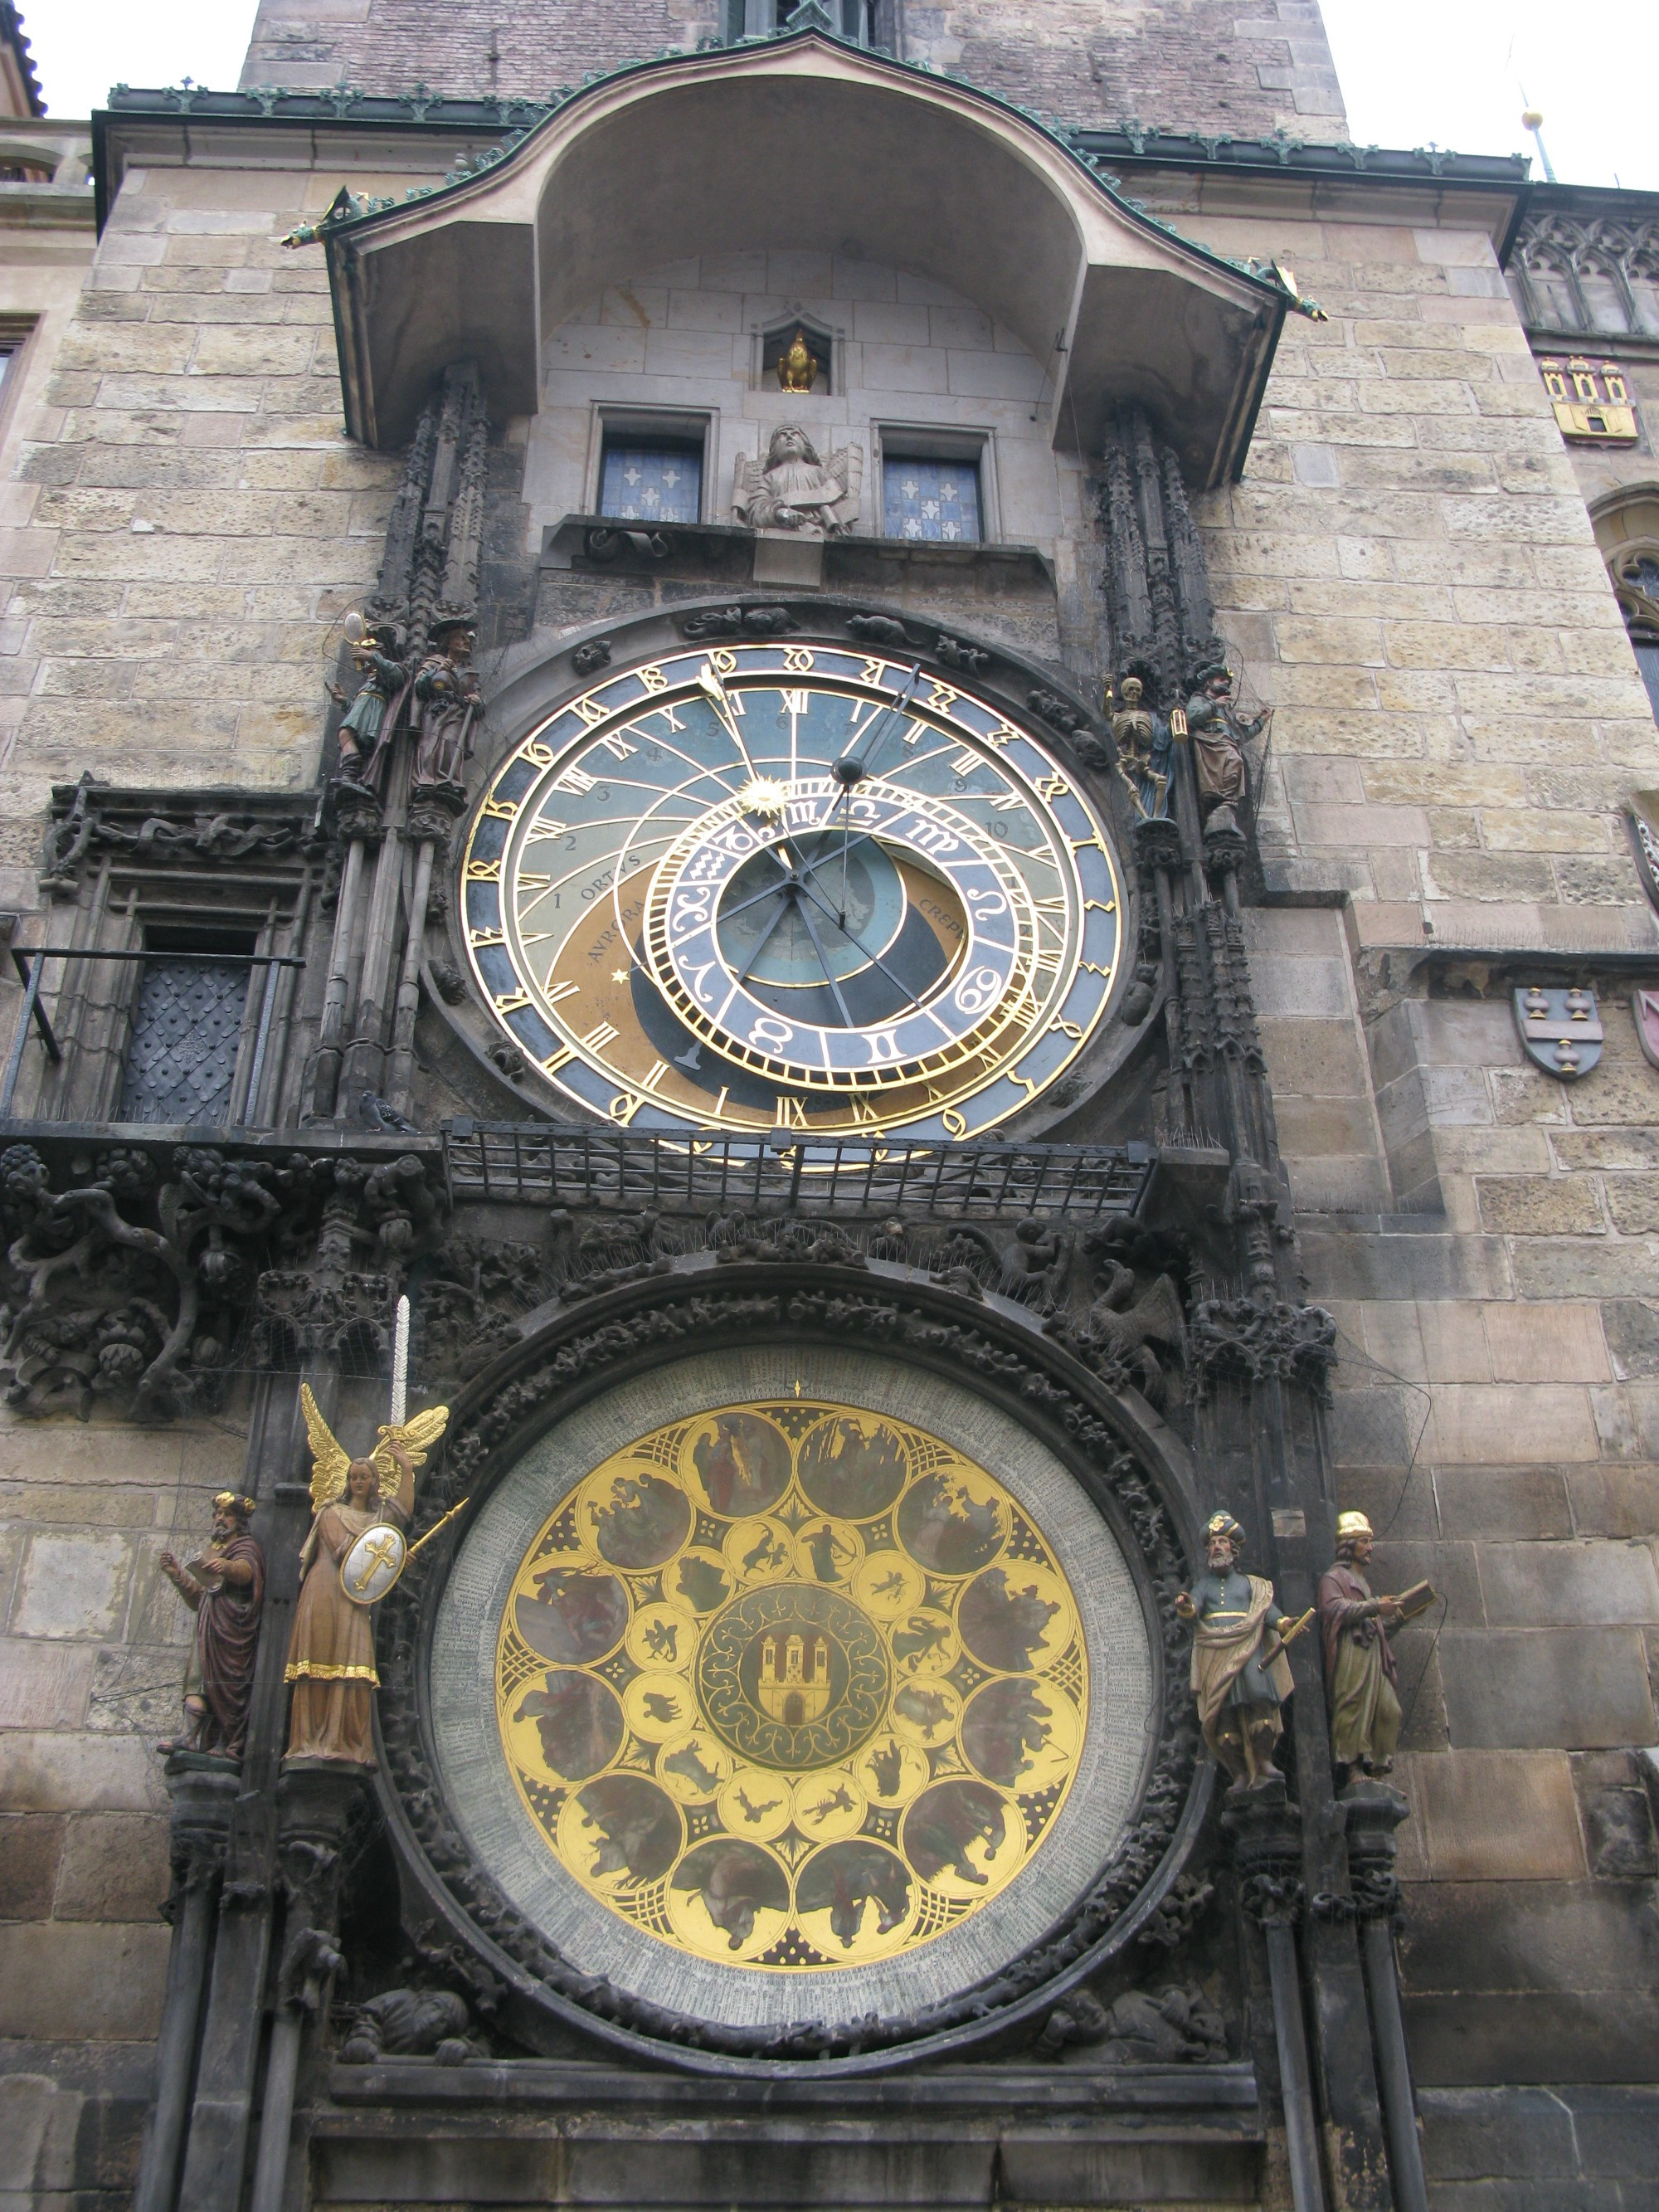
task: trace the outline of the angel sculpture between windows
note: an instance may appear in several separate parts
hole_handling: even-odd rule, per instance
[[[341,1570],[358,1538],[381,1523],[401,1530],[412,1517],[415,1474],[447,1424],[448,1407],[433,1407],[396,1426],[382,1425],[368,1455],[351,1458],[336,1439],[307,1384],[301,1392],[313,1466],[310,1491],[314,1518],[300,1557],[303,1578],[293,1624],[284,1680],[293,1687],[287,1755],[290,1759],[326,1759],[374,1767],[372,1697],[377,1685],[372,1608],[347,1596]]]
[[[824,465],[806,431],[798,425],[782,425],[772,434],[763,465],[744,453],[737,456],[732,507],[736,521],[750,528],[787,531],[808,537],[837,536],[850,531],[858,518],[863,467],[863,449],[856,445],[834,450]]]

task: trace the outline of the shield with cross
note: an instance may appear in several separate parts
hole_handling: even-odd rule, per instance
[[[407,1554],[404,1536],[397,1527],[383,1522],[371,1526],[357,1537],[341,1562],[340,1575],[343,1590],[349,1601],[365,1607],[372,1606],[388,1593],[401,1575]]]
[[[1604,1040],[1603,1027],[1593,991],[1586,988],[1532,987],[1515,988],[1512,996],[1516,1019],[1523,1047],[1529,1059],[1547,1073],[1563,1080],[1574,1080],[1589,1073],[1600,1060]]]

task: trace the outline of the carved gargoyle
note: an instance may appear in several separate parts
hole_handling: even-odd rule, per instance
[[[458,2066],[475,2053],[465,2036],[471,2020],[466,2002],[453,1991],[398,1989],[382,1994],[358,2008],[349,2034],[339,2053],[343,2064],[369,2065],[386,2055],[399,2057],[434,2057],[440,2065]]]
[[[1186,1274],[1185,1255],[1175,1241],[1128,1218],[1121,1217],[1085,1234],[1082,1255],[1096,1269],[1093,1293],[1084,1319],[1075,1322],[1056,1316],[1044,1324],[1098,1373],[1135,1386],[1152,1406],[1162,1410],[1170,1400],[1169,1366],[1184,1363],[1187,1348],[1186,1322],[1177,1278]]]

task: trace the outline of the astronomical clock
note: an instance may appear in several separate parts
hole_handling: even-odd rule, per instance
[[[1105,1017],[1122,944],[1121,874],[1100,813],[1042,737],[971,686],[857,647],[782,640],[672,652],[616,671],[532,727],[497,769],[472,823],[463,864],[465,941],[492,1016],[560,1100],[637,1130],[908,1133],[962,1141],[988,1133],[1048,1090],[1085,1049]]]
[[[1155,1433],[1091,1387],[1045,1328],[1072,1249],[1088,1296],[1080,1231],[989,1207],[983,1229],[890,1218],[678,1216],[581,1226],[595,1193],[574,1197],[572,1279],[522,1344],[505,1349],[459,1402],[447,1462],[468,1513],[449,1565],[388,1645],[387,1744],[441,1912],[465,1911],[530,1972],[551,2014],[679,2054],[743,2064],[945,2048],[1000,2031],[1124,1942],[1168,1881],[1193,1759],[1164,1693],[1183,1512]],[[501,692],[500,738],[459,847],[455,917],[495,1059],[511,1058],[583,1158],[631,1162],[652,1137],[694,1182],[702,1158],[766,1161],[779,1135],[965,1161],[1109,1040],[1126,932],[1124,877],[1099,793],[1025,700],[1054,706],[1035,670],[972,676],[853,637],[844,613],[812,634],[705,641],[684,635],[698,617],[647,617],[574,695]]]

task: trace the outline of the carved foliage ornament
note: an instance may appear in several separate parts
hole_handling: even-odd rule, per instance
[[[289,1368],[306,1352],[378,1362],[396,1278],[436,1229],[441,1214],[422,1161],[411,1155],[377,1163],[301,1153],[249,1158],[199,1146],[115,1147],[59,1170],[33,1146],[17,1144],[0,1154],[0,1204],[8,1243],[0,1310],[7,1404],[26,1416],[70,1407],[86,1419],[100,1397],[138,1419],[162,1420],[214,1402],[234,1364]]]

